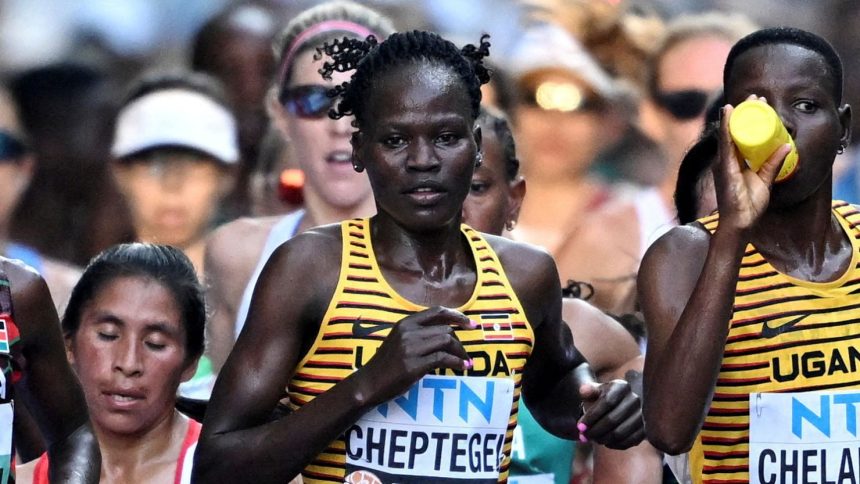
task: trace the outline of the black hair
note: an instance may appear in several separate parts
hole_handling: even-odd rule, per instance
[[[683,225],[696,220],[699,207],[700,189],[701,180],[713,163],[718,153],[718,126],[714,124],[708,124],[697,142],[691,147],[682,160],[679,168],[674,197],[675,206],[679,223]]]
[[[34,68],[23,72],[10,79],[9,90],[16,103],[23,128],[33,140],[61,138],[66,143],[70,142],[65,137],[71,123],[78,121],[83,107],[113,86],[107,73],[99,67],[83,64],[63,62]],[[114,108],[114,103],[109,107]]]
[[[507,117],[499,110],[486,106],[482,106],[477,121],[479,126],[485,131],[492,131],[500,142],[505,163],[505,171],[507,180],[512,181],[517,177],[519,170],[520,162],[516,156],[516,150],[514,138]]]
[[[817,53],[824,59],[833,83],[833,97],[837,104],[841,104],[842,100],[843,78],[843,69],[841,59],[831,44],[821,37],[807,31],[790,27],[778,27],[759,30],[748,35],[737,42],[729,52],[725,65],[723,75],[723,85],[727,87],[737,58],[746,52],[754,48],[769,45],[787,44],[801,47]]]
[[[181,89],[194,92],[205,96],[232,112],[232,107],[229,102],[223,86],[219,80],[205,73],[182,70],[173,70],[169,71],[158,71],[147,73],[136,79],[132,82],[120,106],[124,108],[134,101],[154,92],[173,89]]]
[[[695,144],[689,149],[680,163],[674,196],[674,201],[679,223],[683,225],[696,220],[699,207],[701,180],[718,156],[718,146],[719,126],[721,109],[725,104],[725,99],[721,90],[709,105],[705,113],[705,124],[703,130]]]
[[[335,87],[330,94],[334,97],[340,96],[342,101],[330,110],[329,114],[334,120],[349,115],[355,115],[355,126],[359,127],[366,121],[367,99],[374,79],[396,67],[419,61],[438,64],[451,68],[462,80],[470,98],[473,119],[477,119],[480,110],[481,92],[480,87],[489,81],[490,73],[482,60],[489,55],[489,34],[482,35],[478,46],[469,44],[459,49],[451,42],[434,33],[414,30],[410,32],[394,33],[380,44],[373,35],[364,40],[345,37],[328,42],[316,52],[319,59],[323,52],[332,58],[319,70],[324,79],[331,79],[332,72],[345,72],[356,69],[351,80]]]
[[[80,318],[85,305],[95,298],[98,292],[112,280],[122,277],[143,277],[151,279],[165,286],[174,297],[182,317],[182,322],[186,335],[186,361],[190,361],[202,355],[204,348],[204,333],[206,316],[203,290],[193,266],[187,256],[177,248],[169,246],[144,243],[132,243],[113,246],[102,252],[92,259],[73,290],[62,320],[62,329],[65,337],[74,337],[80,325]]]

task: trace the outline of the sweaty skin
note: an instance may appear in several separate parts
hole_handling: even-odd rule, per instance
[[[9,278],[13,303],[13,318],[20,331],[20,341],[13,347],[15,360],[22,370],[24,377],[14,385],[15,397],[20,398],[30,411],[43,435],[51,462],[49,473],[52,482],[95,483],[99,481],[100,465],[100,455],[97,442],[92,430],[82,390],[66,359],[58,318],[45,282],[37,273],[22,264],[0,258],[0,263]]]
[[[679,227],[666,234],[647,253],[640,272],[638,286],[649,333],[649,346],[645,368],[645,410],[649,440],[657,447],[673,455],[687,451],[693,445],[711,401],[722,359],[724,342],[728,333],[741,259],[747,243],[751,241],[776,269],[795,278],[818,282],[834,280],[845,271],[851,257],[850,243],[831,213],[832,162],[840,143],[847,143],[850,136],[850,108],[833,99],[833,81],[821,55],[796,45],[778,44],[753,47],[738,57],[725,88],[727,100],[733,106],[749,97],[763,96],[777,111],[797,144],[801,166],[790,180],[773,186],[780,162],[788,152],[787,145],[776,151],[757,174],[742,165],[726,128],[732,107],[723,109],[718,161],[713,168],[720,219],[719,227],[712,236],[698,224]],[[683,405],[678,405],[678,394],[683,395]]]
[[[452,325],[467,329],[473,325],[463,314],[445,307],[457,307],[469,299],[476,281],[475,264],[461,237],[460,218],[481,137],[470,108],[471,101],[460,78],[445,65],[412,61],[384,72],[374,82],[368,105],[367,122],[353,139],[357,164],[368,173],[379,214],[371,219],[370,236],[382,274],[399,295],[430,308],[401,319],[368,363],[298,410],[275,421],[268,420],[301,357],[309,350],[338,281],[342,246],[340,226],[325,226],[307,231],[281,246],[269,260],[259,280],[246,326],[217,381],[196,456],[195,479],[202,483],[238,479],[278,483],[299,473],[303,467],[369,409],[396,396],[434,368],[465,369],[469,356],[453,334]],[[501,238],[488,236],[534,329],[535,346],[523,374],[523,394],[538,421],[556,434],[576,439],[580,400],[572,372],[584,360],[573,346],[570,331],[561,319],[561,295],[554,263],[545,252]],[[584,420],[589,425],[618,418],[608,407],[623,408],[640,405],[625,382],[600,385],[595,391],[607,394],[590,409]],[[431,195],[416,194],[412,189],[420,179],[432,184]]]

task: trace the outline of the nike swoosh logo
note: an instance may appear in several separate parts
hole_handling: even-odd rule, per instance
[[[359,317],[354,322],[352,326],[352,334],[358,337],[367,337],[385,329],[392,327],[393,323],[382,322],[374,323],[363,323],[361,318]]]
[[[789,330],[808,316],[808,314],[803,314],[794,319],[774,327],[769,325],[770,320],[764,320],[760,337],[767,338],[773,338],[788,331]]]

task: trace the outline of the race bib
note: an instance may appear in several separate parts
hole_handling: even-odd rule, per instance
[[[478,377],[442,376],[429,375],[422,378],[404,394],[370,411],[344,433],[346,452],[346,483],[380,483],[458,482],[497,483],[504,455],[503,448],[514,395],[514,383],[511,379]]]
[[[858,419],[857,413],[860,402],[860,391],[823,391],[798,393],[750,393],[749,475],[751,483],[786,483],[809,482],[833,484],[847,482],[855,483],[860,482],[860,439],[857,434]]]

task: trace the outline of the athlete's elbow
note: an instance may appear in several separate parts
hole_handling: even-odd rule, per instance
[[[649,419],[646,413],[646,424],[645,422],[647,440],[657,449],[669,455],[679,455],[688,452],[693,446],[695,439],[695,434],[691,434],[681,429],[674,427],[671,419],[653,418]]]

